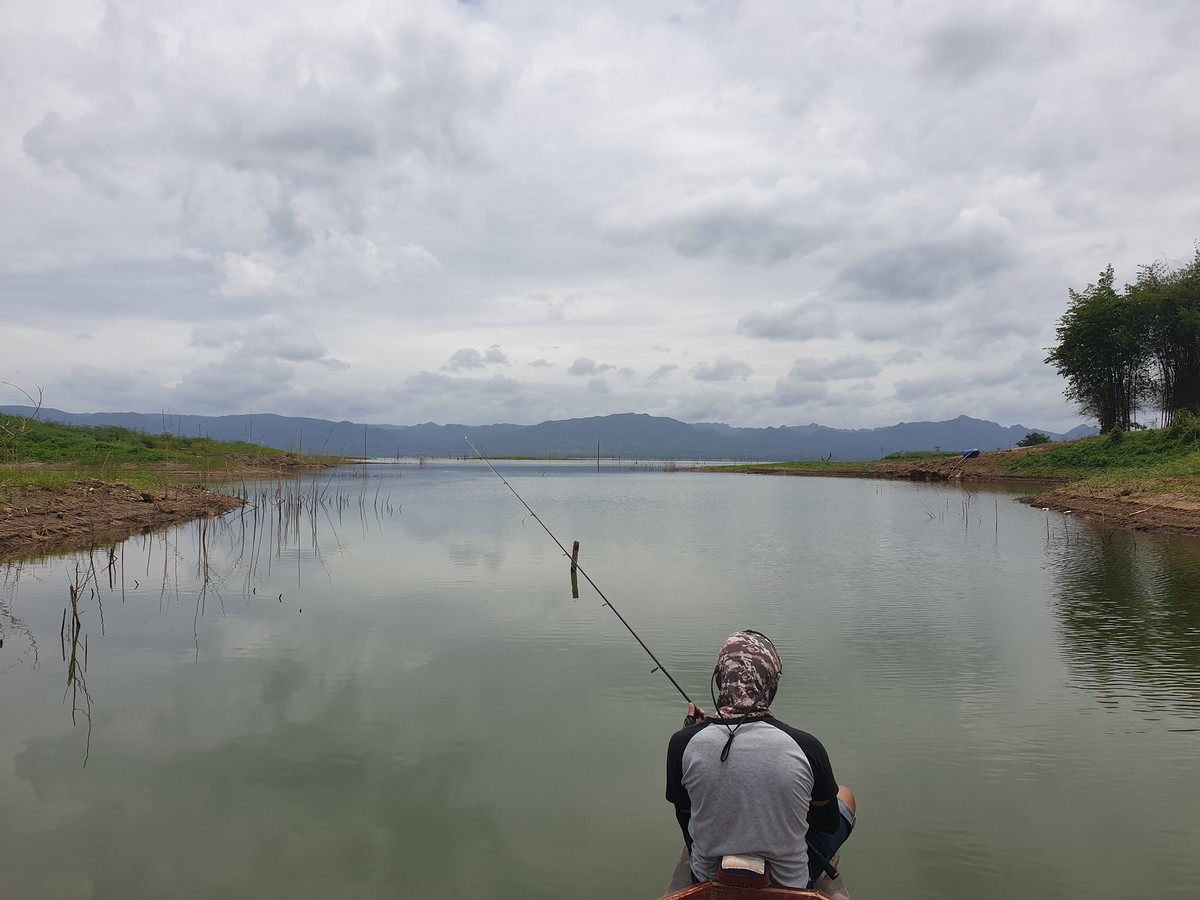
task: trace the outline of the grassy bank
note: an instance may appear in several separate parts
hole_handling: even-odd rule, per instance
[[[33,488],[62,490],[83,479],[118,480],[131,486],[151,490],[170,483],[236,477],[246,472],[283,470],[296,467],[330,465],[340,460],[326,457],[308,457],[242,442],[226,442],[168,434],[153,435],[113,426],[77,426],[0,414],[0,492]]]
[[[1200,485],[1200,419],[1182,412],[1170,428],[1111,434],[1060,443],[1050,443],[1028,448],[983,453],[970,459],[954,452],[914,451],[891,454],[880,460],[853,462],[817,460],[714,467],[713,471],[726,471],[787,474],[886,476],[999,478],[1062,482],[1085,482],[1106,486],[1134,479]]]
[[[342,462],[337,458],[304,456],[240,442],[224,442],[168,434],[150,435],[122,428],[75,426],[0,415],[0,563],[78,548],[94,548],[136,533],[230,512],[242,505],[242,499],[228,492],[208,490],[213,483],[296,474]]]
[[[1130,479],[1190,481],[1195,486],[1200,475],[1200,418],[1181,412],[1172,427],[1126,433],[1115,429],[1111,434],[1066,443],[1043,445],[1038,451],[1011,457],[1003,463],[1009,472],[1028,477],[1049,477],[1060,480],[1086,480],[1099,484],[1109,484]]]
[[[1182,412],[1170,428],[1113,434],[1027,448],[985,453],[968,459],[957,453],[909,452],[865,462],[806,461],[723,467],[719,470],[760,474],[892,478],[896,479],[1028,482],[1037,493],[1026,500],[1031,503],[1129,527],[1200,535],[1200,419]]]

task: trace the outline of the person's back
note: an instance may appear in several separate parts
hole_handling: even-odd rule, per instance
[[[719,718],[706,720],[700,711],[699,722],[676,733],[669,743],[667,765],[667,799],[673,803],[691,858],[693,876],[699,881],[714,879],[723,856],[751,854],[767,859],[774,884],[806,888],[818,873],[810,870],[810,847],[815,846],[814,863],[831,857],[853,826],[853,796],[843,788],[844,803],[825,749],[815,737],[776,720],[769,711],[783,669],[771,641],[756,632],[738,632],[723,644],[713,678],[721,693],[717,700]]]

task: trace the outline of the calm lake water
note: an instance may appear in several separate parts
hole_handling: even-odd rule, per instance
[[[348,468],[278,488],[254,486],[260,508],[95,551],[4,568],[0,590],[0,892],[4,898],[656,898],[683,845],[664,793],[665,744],[686,704],[586,583],[572,600],[567,560],[494,474],[476,462]],[[706,704],[715,649],[730,632],[750,626],[771,635],[785,662],[776,715],[823,738],[840,780],[856,788],[861,816],[841,866],[854,899],[1200,897],[1200,543],[1103,529],[1016,503],[1013,493],[862,480],[751,477],[542,463],[498,467],[563,543],[580,540],[582,566],[690,695]],[[72,584],[78,585],[79,638],[62,629]]]

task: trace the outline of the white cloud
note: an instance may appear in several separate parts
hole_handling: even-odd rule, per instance
[[[788,377],[794,380],[818,381],[845,380],[872,377],[880,373],[880,367],[871,357],[864,355],[847,356],[831,359],[802,358],[796,360],[789,373]]]
[[[584,357],[578,357],[568,370],[568,374],[575,376],[586,376],[610,370],[615,367],[605,363],[597,363],[595,360]]]
[[[781,406],[801,406],[824,402],[830,393],[825,384],[805,381],[794,381],[786,379],[780,379],[776,386],[775,397],[777,404]]]
[[[446,371],[455,372],[466,369],[483,369],[490,365],[508,365],[509,361],[506,355],[498,345],[492,345],[482,353],[474,348],[460,348],[452,354],[446,365],[441,368]]]
[[[919,10],[868,0],[863,4],[599,3],[581,6],[407,2],[332,7],[305,2],[155,4],[140,0],[84,7],[56,1],[10,5],[0,37],[0,78],[8,88],[0,117],[0,294],[6,306],[6,381],[47,387],[47,403],[71,410],[267,411],[404,424],[422,420],[525,421],[632,410],[766,426],[810,421],[855,428],[962,413],[1065,431],[1080,419],[1061,398],[1062,382],[1040,361],[1068,297],[1110,262],[1128,280],[1141,262],[1188,257],[1199,234],[1187,184],[1200,143],[1193,98],[1200,70],[1192,45],[1200,14],[1192,4],[1097,2],[1081,17],[1068,5],[1020,1],[987,7],[932,0]],[[1006,373],[1011,381],[976,385],[963,371]],[[487,377],[519,365],[523,380]]]
[[[600,228],[621,243],[663,244],[686,257],[705,257],[720,253],[739,261],[770,265],[816,250],[835,236],[805,214],[806,187],[787,178],[768,186],[762,186],[745,177],[731,184],[717,184],[697,189],[685,188],[675,196],[644,198],[616,206],[599,217]]]
[[[699,363],[691,369],[691,374],[694,379],[700,381],[724,381],[745,380],[752,374],[753,370],[749,364],[738,360],[723,357],[710,363],[706,362]]]
[[[813,297],[803,301],[788,303],[777,303],[763,309],[754,310],[738,318],[737,330],[755,337],[777,340],[794,340],[799,341],[835,337],[839,331],[833,309]]]
[[[481,369],[485,367],[485,362],[479,351],[473,348],[461,348],[452,355],[447,363],[443,368],[446,371],[456,372],[465,369]]]

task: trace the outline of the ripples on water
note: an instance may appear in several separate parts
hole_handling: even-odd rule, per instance
[[[1194,542],[1167,538],[1147,542],[1127,533],[1116,532],[1055,547],[1053,558],[1062,575],[1057,585],[1055,601],[1064,652],[1070,661],[1076,684],[1095,693],[1099,702],[1107,706],[1128,705],[1145,717],[1165,715],[1195,720],[1200,717],[1200,566]]]
[[[256,489],[248,512],[126,542],[113,550],[8,567],[0,587],[0,759],[0,892],[7,896],[268,896],[655,897],[681,843],[661,785],[665,739],[681,720],[683,701],[586,583],[573,601],[562,553],[487,469],[462,463],[338,470],[315,480]],[[1191,542],[1101,531],[1013,503],[1010,494],[924,485],[593,469],[559,464],[503,464],[499,467],[562,541],[581,540],[583,566],[683,687],[704,706],[716,647],[734,629],[755,626],[773,637],[786,666],[776,714],[824,739],[840,778],[856,787],[863,817],[843,861],[855,900],[1021,896],[1033,885],[1055,897],[1200,897],[1200,802],[1194,768],[1200,755],[1200,547]],[[81,617],[77,636],[62,626],[73,607]],[[83,591],[72,608],[66,585]]]

